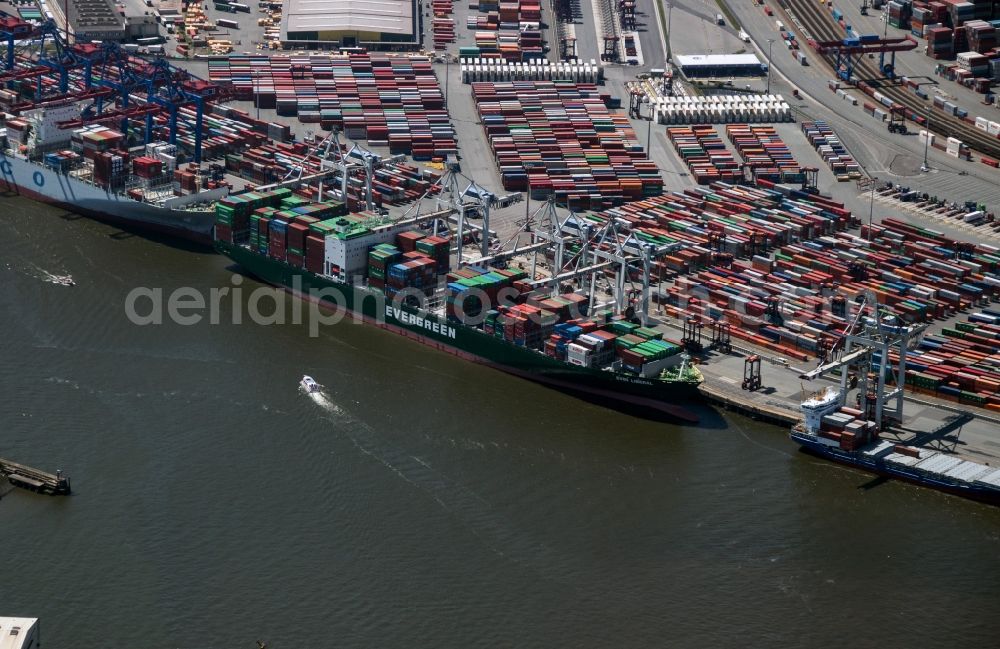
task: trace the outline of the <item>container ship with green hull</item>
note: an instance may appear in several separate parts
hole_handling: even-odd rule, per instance
[[[417,232],[409,225],[387,221],[373,214],[348,214],[338,203],[305,203],[286,190],[229,197],[217,205],[216,248],[251,276],[436,349],[574,394],[614,406],[627,404],[629,412],[696,423],[698,417],[684,406],[697,400],[702,377],[678,344],[662,338],[662,333],[604,312],[588,313],[587,297],[572,293],[557,295],[532,289],[523,271],[472,267],[449,270],[449,239]]]

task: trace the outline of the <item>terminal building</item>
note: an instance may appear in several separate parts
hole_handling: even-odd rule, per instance
[[[419,45],[418,27],[419,13],[416,0],[288,0],[285,5],[281,26],[281,41],[293,45],[325,44],[329,47],[352,47],[361,46],[371,49],[413,49]]]
[[[68,0],[68,2],[52,2],[47,4],[48,8],[52,11],[58,23],[65,26],[67,22],[63,12],[68,9],[69,14],[68,31],[73,34],[73,41],[123,41],[126,37],[125,20],[116,7],[114,0]]]
[[[674,62],[686,77],[692,78],[756,77],[766,73],[767,67],[753,54],[745,54],[709,55],[699,54],[695,55],[674,55]]]

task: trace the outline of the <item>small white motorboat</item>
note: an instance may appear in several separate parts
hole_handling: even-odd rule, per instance
[[[321,386],[311,377],[305,374],[300,381],[300,385],[306,393],[317,393],[321,391]]]

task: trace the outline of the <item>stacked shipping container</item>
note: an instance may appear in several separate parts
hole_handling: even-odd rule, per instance
[[[452,17],[453,7],[452,0],[433,0],[432,3],[433,18],[432,27],[434,46],[435,50],[442,50],[446,49],[448,44],[455,42],[455,25]]]
[[[427,56],[399,56],[372,53],[360,55],[340,56],[319,55],[290,57],[237,56],[210,61],[209,78],[215,82],[233,85],[244,100],[256,97],[261,107],[275,108],[280,115],[297,116],[301,122],[320,123],[324,129],[339,128],[350,139],[365,139],[372,145],[387,146],[395,153],[406,153],[421,161],[456,153],[455,133],[444,107],[443,96]]]
[[[844,181],[861,177],[860,167],[825,121],[812,122],[806,121],[801,124],[803,133],[824,160],[828,164],[838,180]]]
[[[914,226],[888,218],[878,227],[861,229],[862,238],[845,232],[801,231],[794,233],[802,240],[784,245],[771,255],[761,254],[761,246],[736,252],[750,256],[750,261],[736,261],[728,268],[716,267],[677,279],[664,296],[667,314],[678,317],[695,316],[713,320],[724,318],[733,325],[732,336],[801,360],[824,354],[834,344],[854,317],[854,298],[868,291],[905,322],[924,322],[944,318],[1000,297],[1000,250],[988,245],[956,242],[935,231]],[[968,320],[942,330],[942,337],[928,336],[912,356],[906,379],[908,386],[966,403],[1000,410],[1000,313],[986,310],[975,313]],[[672,223],[673,213],[666,218],[654,211],[655,218]],[[673,265],[669,268],[679,272],[696,268]],[[645,222],[652,214],[641,214]],[[720,184],[717,189],[732,193]]]
[[[653,274],[660,279],[691,271],[733,256],[747,256],[800,239],[827,235],[846,229],[852,222],[851,214],[839,204],[824,198],[795,191],[786,195],[778,191],[758,188],[739,187],[724,183],[715,183],[709,188],[699,187],[631,203],[597,214],[590,214],[585,217],[598,223],[614,218],[640,241],[661,245],[671,245],[676,249],[653,263]]]
[[[533,197],[544,199],[551,195],[572,209],[593,209],[661,193],[663,182],[655,163],[648,160],[642,147],[633,143],[634,134],[625,115],[609,113],[595,85],[567,82],[525,81],[521,82],[473,83],[473,96],[500,170],[504,188],[515,191],[530,191]]]
[[[991,309],[972,313],[967,321],[959,322],[950,328],[943,328],[941,336],[925,336],[916,349],[908,352],[906,382],[909,389],[1000,412],[1000,312]],[[891,362],[897,361],[896,357],[890,357]]]
[[[928,28],[926,31],[927,41],[925,53],[932,58],[937,59],[949,59],[953,57],[955,52],[952,38],[952,29],[942,26]]]
[[[478,10],[486,15],[468,19],[467,27],[475,30],[475,47],[460,47],[460,57],[465,58],[501,58],[507,61],[515,62],[544,59],[542,33],[540,29],[541,13],[540,0],[517,0],[513,1],[479,0]]]
[[[780,138],[773,126],[753,126],[742,124],[731,124],[726,126],[727,137],[734,145],[746,164],[752,169],[754,180],[762,180],[792,183],[801,182],[803,178],[801,169],[785,143]]]
[[[678,154],[685,162],[698,184],[708,184],[719,181],[736,182],[742,179],[743,173],[738,162],[729,151],[712,125],[699,125],[690,127],[667,127],[667,135]]]

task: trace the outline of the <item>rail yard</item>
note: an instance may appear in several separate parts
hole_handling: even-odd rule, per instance
[[[1000,125],[981,114],[947,112],[925,92],[926,78],[900,78],[868,55],[914,56],[910,38],[852,37],[835,7],[801,0],[741,5],[735,14],[755,13],[741,28],[701,11],[601,0],[581,9],[524,0],[457,7],[448,1],[415,6],[425,51],[368,51],[358,45],[287,42],[287,51],[177,60],[142,56],[116,43],[71,41],[54,23],[6,16],[0,33],[7,41],[3,173],[9,188],[122,225],[210,243],[253,275],[280,286],[301,274],[312,287],[357,290],[399,303],[395,311],[370,312],[363,298],[353,310],[389,330],[461,357],[490,364],[572,393],[587,393],[630,408],[691,420],[678,404],[692,395],[788,426],[807,423],[796,442],[833,460],[984,500],[994,499],[1000,475],[978,462],[998,462],[1000,405],[1000,252],[996,219]],[[694,39],[663,34],[663,24],[715,34],[725,47],[757,51],[693,51]],[[944,177],[961,178],[975,194],[968,197],[937,195]],[[867,147],[882,139],[900,152],[886,170]],[[947,142],[907,139],[907,121]],[[809,395],[840,385],[827,401]],[[273,23],[277,2],[260,6]],[[936,455],[953,455],[963,465],[944,463]],[[778,40],[793,56],[772,53]]]

